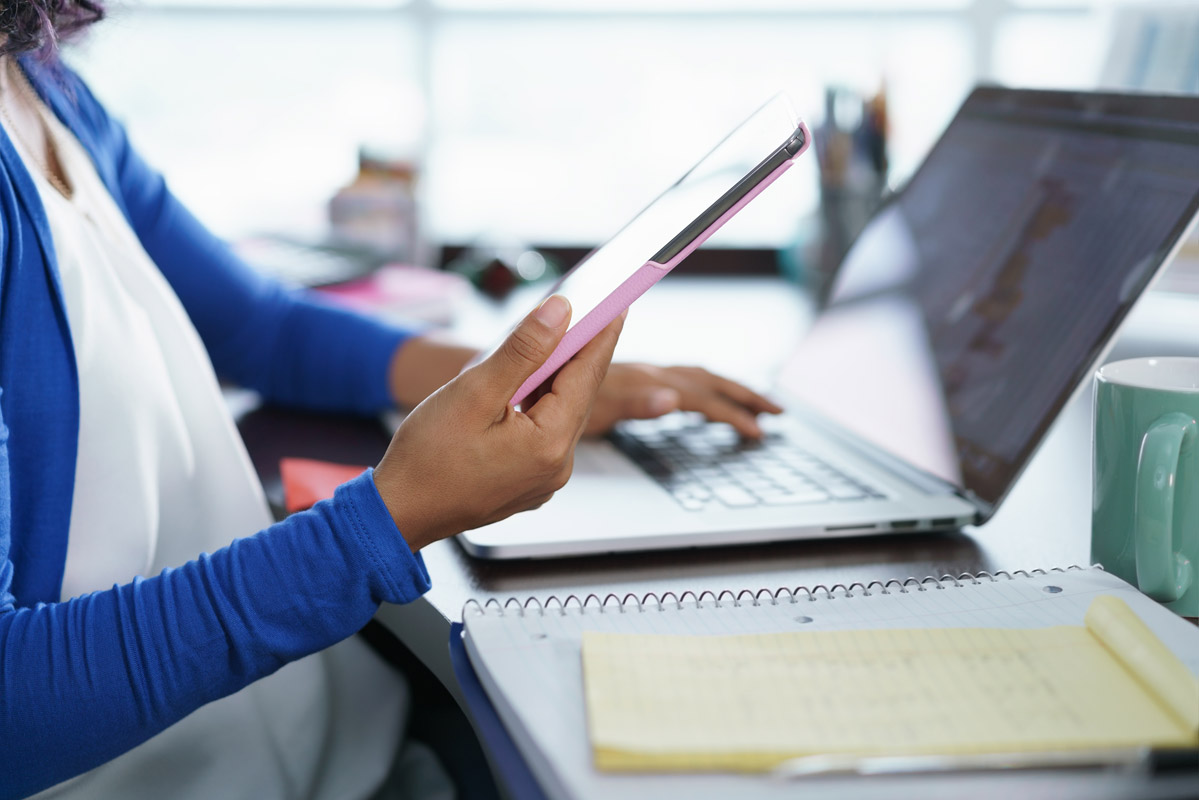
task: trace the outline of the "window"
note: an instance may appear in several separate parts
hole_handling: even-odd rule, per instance
[[[1011,4],[1002,0],[926,0],[899,4],[882,0],[522,0],[432,0],[351,2],[157,0],[116,10],[68,55],[186,202],[216,231],[229,237],[271,229],[319,237],[329,196],[354,175],[357,149],[364,144],[420,161],[423,228],[433,241],[520,240],[548,244],[591,244],[605,237],[703,153],[722,134],[777,91],[786,91],[810,125],[823,117],[823,87],[836,84],[871,93],[885,81],[890,114],[892,178],[900,179],[916,165],[973,84],[981,78],[1037,85],[1093,86],[1106,41],[1106,15],[1085,2]],[[811,158],[767,208],[721,234],[726,243],[783,244],[816,202],[816,167]]]

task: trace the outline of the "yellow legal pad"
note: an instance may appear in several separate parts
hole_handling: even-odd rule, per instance
[[[958,754],[1135,746],[1182,747],[1199,745],[1199,682],[1120,599],[1103,595],[1092,602],[1083,625],[1030,629],[984,628],[891,629],[720,636],[692,636],[583,633],[582,654],[589,733],[597,767],[610,770],[768,770],[791,758],[819,754],[879,755]]]

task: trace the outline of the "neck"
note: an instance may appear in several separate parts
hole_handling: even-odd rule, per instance
[[[9,134],[20,146],[21,153],[28,169],[37,171],[58,191],[66,197],[71,197],[72,190],[58,157],[48,128],[39,108],[40,102],[14,57],[5,56],[0,64],[0,115]]]

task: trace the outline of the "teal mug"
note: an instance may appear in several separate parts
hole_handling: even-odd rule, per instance
[[[1092,559],[1182,616],[1199,617],[1199,516],[1199,358],[1165,357],[1135,359],[1109,363],[1100,369],[1095,376],[1092,544]]]

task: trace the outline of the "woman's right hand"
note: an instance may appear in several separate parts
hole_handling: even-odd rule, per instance
[[[375,483],[394,520],[413,552],[432,542],[541,505],[566,483],[572,471],[574,450],[588,420],[597,391],[606,374],[624,317],[609,325],[556,373],[547,391],[524,401],[525,411],[517,411],[508,403],[520,386],[549,357],[567,329],[570,316],[569,302],[554,295],[524,319],[491,357],[469,369],[425,399],[404,420],[374,473]]]

